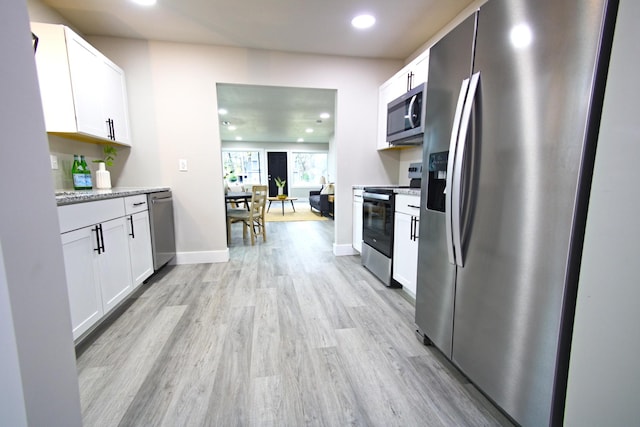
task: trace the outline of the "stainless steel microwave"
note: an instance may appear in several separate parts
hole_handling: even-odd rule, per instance
[[[387,142],[393,145],[415,145],[423,143],[425,121],[426,91],[425,84],[423,83],[416,87],[389,103],[387,109]]]

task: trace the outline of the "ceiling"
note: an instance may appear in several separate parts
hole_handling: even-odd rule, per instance
[[[473,0],[328,0],[322,1],[300,0],[161,0],[153,7],[138,6],[127,0],[40,0],[69,21],[74,28],[87,36],[105,36],[242,47],[247,48],[371,58],[406,59],[466,7]],[[219,103],[228,109],[234,120],[245,124],[243,140],[274,141],[282,142],[297,140],[304,118],[312,118],[336,103],[326,91],[314,92],[312,97],[308,92],[315,89],[302,89],[298,92],[288,88],[281,88],[281,93],[274,89],[256,88],[253,94],[250,87],[228,86],[219,95]],[[377,19],[376,26],[367,30],[356,30],[350,26],[351,17],[363,12],[374,14]],[[327,142],[329,133],[317,124],[316,132],[302,135],[306,142]],[[230,134],[221,126],[222,140],[235,140],[235,135]],[[333,123],[333,113],[327,122]]]
[[[225,114],[219,114],[221,141],[236,141],[239,137],[242,141],[265,142],[290,142],[327,143],[333,135],[335,122],[334,118],[336,91],[327,89],[302,88],[224,84],[217,84],[218,107],[229,111]],[[321,118],[321,113],[328,113],[329,117]],[[305,141],[298,141],[301,137]]]

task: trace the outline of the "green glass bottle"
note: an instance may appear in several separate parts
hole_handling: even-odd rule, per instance
[[[79,156],[74,154],[74,161],[72,167],[72,171],[73,186],[75,190],[83,190],[85,187],[85,176],[82,170],[82,166],[81,165]]]
[[[82,168],[82,172],[84,175],[84,189],[89,190],[93,189],[92,188],[92,179],[91,170],[89,169],[85,159],[84,155],[80,155],[80,163]]]

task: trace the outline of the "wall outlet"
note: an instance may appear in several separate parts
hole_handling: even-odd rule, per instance
[[[185,159],[179,159],[179,171],[183,171],[184,172],[188,171],[188,167],[187,160]]]
[[[58,163],[58,159],[56,155],[50,155],[50,159],[51,167],[52,170],[58,170],[59,168]]]

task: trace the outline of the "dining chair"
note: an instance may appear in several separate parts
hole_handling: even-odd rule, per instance
[[[262,234],[263,242],[266,242],[265,215],[265,207],[269,188],[265,185],[254,185],[252,188],[252,193],[249,205],[249,209],[227,209],[227,219],[228,241],[231,241],[231,223],[243,221],[243,239],[247,238],[247,231],[251,232],[251,244],[254,245],[257,237]]]

